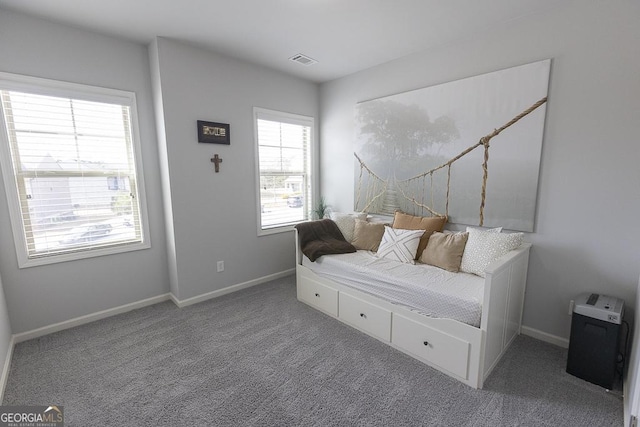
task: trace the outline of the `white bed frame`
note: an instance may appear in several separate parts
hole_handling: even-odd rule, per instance
[[[486,270],[483,307],[480,329],[452,319],[427,317],[384,300],[319,276],[310,269],[302,265],[303,254],[300,249],[296,230],[296,253],[297,299],[375,338],[474,388],[482,388],[484,382],[516,336],[520,334],[530,246],[528,242],[492,263]]]

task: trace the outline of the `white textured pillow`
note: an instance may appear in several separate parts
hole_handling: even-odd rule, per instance
[[[488,231],[484,231],[472,228],[468,228],[469,236],[466,244],[461,263],[460,271],[477,275],[481,277],[485,277],[485,270],[489,264],[514,249],[518,248],[523,242],[523,233],[499,233]]]
[[[330,217],[337,225],[340,230],[347,241],[351,243],[354,237],[355,223],[355,219],[366,220],[367,213],[351,213],[331,212]]]
[[[385,225],[385,231],[375,256],[393,259],[405,263],[413,264],[420,241],[420,238],[424,235],[424,230],[415,230],[395,229]]]

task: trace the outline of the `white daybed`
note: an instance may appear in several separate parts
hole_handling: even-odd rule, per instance
[[[479,327],[448,318],[429,317],[407,307],[318,275],[303,263],[304,256],[301,251],[296,230],[296,253],[297,299],[413,357],[474,388],[482,388],[484,382],[520,330],[530,246],[527,242],[495,261],[486,269]]]

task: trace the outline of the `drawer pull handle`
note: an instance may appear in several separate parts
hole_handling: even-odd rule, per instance
[[[423,343],[425,346],[429,346],[429,342],[428,341],[424,341]]]
[[[315,293],[315,296],[318,297],[320,296],[319,293]]]
[[[361,317],[366,319],[366,315],[364,313],[360,313],[360,317]]]

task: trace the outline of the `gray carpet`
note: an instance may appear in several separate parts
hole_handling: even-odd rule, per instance
[[[519,337],[481,390],[474,390],[353,329],[298,302],[295,297],[295,280],[292,276],[182,309],[166,302],[16,345],[3,404],[64,405],[67,426],[497,426],[622,426],[622,401],[620,393],[608,392],[565,373],[566,350],[523,336]]]

